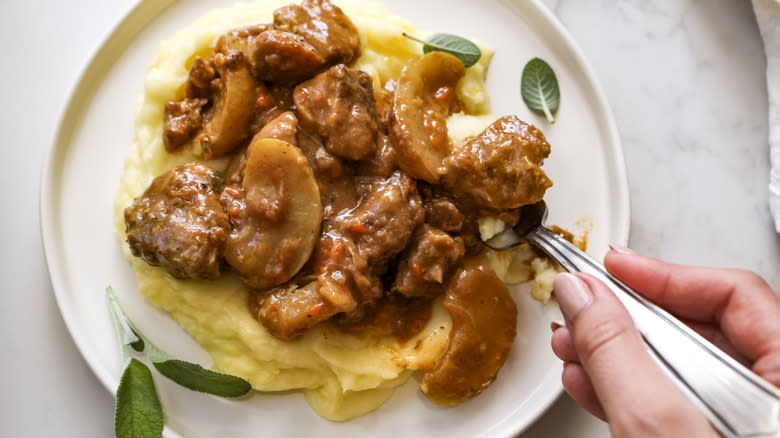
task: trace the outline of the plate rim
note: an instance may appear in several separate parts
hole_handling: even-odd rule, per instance
[[[96,72],[96,61],[108,53],[109,45],[138,20],[146,21],[141,14],[152,2],[159,14],[180,0],[136,0],[114,20],[85,58],[59,109],[54,132],[42,163],[39,182],[40,186],[38,203],[40,231],[44,257],[55,301],[71,338],[90,369],[110,394],[115,397],[116,383],[106,368],[97,366],[97,358],[88,350],[86,337],[77,328],[73,312],[64,311],[64,270],[51,260],[58,254],[58,243],[55,239],[57,224],[50,212],[55,202],[53,185],[57,172],[55,157],[62,152],[64,135],[68,132],[67,121],[78,120],[79,108],[78,101],[89,97],[92,93],[86,82],[90,74],[98,73],[101,77],[103,72]],[[603,149],[616,165],[612,170],[618,184],[612,188],[616,206],[609,212],[610,218],[618,220],[613,225],[621,244],[628,244],[630,236],[631,215],[629,186],[623,146],[612,109],[595,72],[582,50],[567,29],[549,8],[539,0],[530,0],[531,6],[549,22],[584,73],[584,77],[595,97],[594,103],[605,116],[601,121],[606,129],[605,134],[610,138],[609,145]],[[559,380],[550,397],[534,407],[531,421],[521,427],[509,430],[509,436],[520,435],[538,421],[563,394],[563,384]],[[172,438],[181,436],[166,424],[162,436]],[[136,29],[131,27],[132,33],[128,38],[133,38],[144,28],[145,24]],[[493,426],[505,431],[504,421]],[[497,0],[501,2],[517,3],[524,0]],[[111,60],[115,61],[119,55],[113,55]]]

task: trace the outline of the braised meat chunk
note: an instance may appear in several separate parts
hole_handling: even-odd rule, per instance
[[[332,317],[336,312],[335,308],[322,298],[318,291],[318,283],[314,281],[300,287],[293,283],[263,291],[253,291],[250,297],[250,312],[275,336],[282,339],[292,339],[301,335],[317,324]]]
[[[300,35],[273,29],[262,33],[250,43],[247,54],[252,67],[253,74],[260,79],[282,84],[294,84],[313,76],[323,69],[326,63],[324,58],[308,43]]]
[[[327,220],[342,210],[352,208],[356,205],[360,198],[357,192],[354,179],[354,170],[344,160],[329,153],[324,146],[319,136],[304,129],[299,129],[297,137],[298,145],[308,159],[317,180],[324,209],[323,219]]]
[[[457,268],[465,255],[465,248],[460,237],[453,237],[442,231],[426,225],[418,230],[412,244],[401,259],[393,287],[393,291],[406,297],[434,297],[440,295],[451,276]]]
[[[424,214],[422,203],[413,180],[401,172],[396,172],[392,177],[367,184],[367,194],[356,208],[341,213],[334,220],[341,233],[352,236],[357,244],[359,252],[370,262],[382,261],[396,255],[406,247],[417,225],[422,222]]]
[[[379,266],[371,266],[365,256],[359,252],[358,248],[354,241],[347,237],[339,234],[333,226],[326,226],[325,231],[318,242],[312,265],[317,276],[318,290],[321,297],[332,306],[335,312],[352,312],[357,308],[379,299],[382,295],[382,287],[379,275],[381,271]]]
[[[205,60],[199,56],[196,56],[191,67],[186,86],[186,94],[188,98],[209,98],[212,93],[211,85],[216,76],[216,72],[211,59]]]
[[[133,255],[139,257],[151,265],[164,267],[175,277],[185,279],[191,278],[210,279],[218,277],[223,263],[222,252],[229,230],[228,218],[217,194],[219,179],[213,169],[197,163],[190,163],[173,169],[157,177],[142,195],[137,198],[124,212],[128,242]]]
[[[242,52],[248,55],[250,44],[260,35],[273,28],[270,24],[257,24],[232,30],[221,36],[217,41],[215,47],[215,52],[226,54],[232,51]]]
[[[348,68],[342,63],[297,86],[294,93],[295,105],[303,127],[311,132],[316,133],[323,139],[326,149],[334,155],[351,160],[358,160],[371,154],[376,150],[377,116],[371,78],[366,73]]]
[[[386,272],[389,261],[401,252],[409,243],[415,229],[422,221],[423,211],[420,198],[413,181],[401,172],[396,172],[393,176],[365,183],[362,188],[364,194],[357,206],[343,211],[327,221],[314,258],[314,265],[319,276],[321,295],[344,312],[363,311],[362,307],[381,298],[383,291],[380,276]]]
[[[164,114],[164,134],[163,138],[165,147],[168,152],[173,152],[191,140],[196,133],[201,129],[203,121],[202,109],[208,103],[208,99],[197,98],[187,99],[177,102],[169,102],[165,105]]]
[[[292,90],[289,86],[276,85],[267,83],[260,83],[255,89],[256,100],[255,107],[255,119],[252,124],[251,131],[256,132],[263,128],[265,125],[283,113],[294,110],[294,105],[292,97]]]
[[[425,211],[425,222],[435,228],[451,233],[458,233],[462,231],[464,227],[464,216],[456,205],[449,199],[445,197],[434,197],[426,200],[424,205]]]
[[[447,190],[458,198],[471,202],[478,206],[496,209],[510,209],[539,202],[552,183],[540,167],[543,161],[550,154],[550,146],[541,132],[537,128],[522,121],[515,116],[506,116],[499,119],[491,125],[481,134],[466,141],[463,146],[447,157],[444,161],[445,170],[442,181]]]
[[[312,46],[319,55],[330,65],[340,63],[349,64],[360,56],[360,39],[357,29],[348,17],[343,13],[341,9],[327,0],[305,0],[299,5],[290,5],[279,8],[274,13],[273,28],[300,35],[306,43]]]

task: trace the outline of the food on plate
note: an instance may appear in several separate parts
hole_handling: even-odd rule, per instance
[[[451,152],[445,119],[451,112],[458,112],[459,100],[453,90],[465,73],[465,68],[462,62],[452,55],[441,52],[431,52],[412,61],[404,68],[398,81],[393,104],[393,118],[392,131],[395,147],[398,154],[398,165],[411,176],[432,183],[438,183],[442,173],[442,160]]]
[[[316,413],[330,420],[345,420],[375,410],[415,371],[420,371],[422,391],[436,404],[458,404],[476,396],[497,379],[515,338],[517,308],[507,284],[546,278],[557,270],[526,245],[497,254],[481,242],[519,219],[517,207],[540,200],[551,183],[540,167],[551,148],[540,131],[513,116],[491,116],[484,80],[492,51],[482,46],[483,57],[468,69],[454,56],[440,52],[422,53],[420,45],[403,37],[403,32],[420,34],[409,23],[374,3],[344,0],[337,6],[326,0],[304,0],[299,6],[271,0],[213,11],[160,45],[146,79],[144,95],[136,114],[135,143],[128,154],[115,203],[117,231],[135,271],[140,293],[169,314],[212,355],[215,369],[247,379],[259,391],[301,390]],[[549,300],[551,284],[536,282],[534,295]]]
[[[453,325],[452,334],[446,349],[432,367],[423,371],[421,387],[429,399],[444,405],[460,403],[477,395],[489,385],[509,354],[511,345],[516,333],[517,310],[507,289],[490,268],[483,265],[477,265],[460,270],[450,281],[443,304],[450,314]]]
[[[537,128],[522,121],[515,116],[505,116],[493,123],[479,135],[467,139],[461,147],[451,153],[443,159],[443,184],[454,197],[484,208],[511,209],[535,203],[541,200],[552,183],[539,165],[550,154],[550,146]]]
[[[193,278],[213,279],[219,276],[223,257],[222,253],[229,230],[228,218],[217,193],[220,179],[212,168],[196,163],[189,163],[174,168],[155,178],[145,192],[134,201],[124,212],[127,240],[133,255],[139,257],[151,265],[165,267],[172,276],[182,279]]]
[[[225,260],[251,288],[264,289],[284,282],[292,278],[309,259],[319,234],[322,211],[317,183],[305,157],[299,149],[286,141],[272,138],[264,138],[264,132],[260,131],[251,142],[246,153],[242,184],[224,187],[222,195],[232,228],[225,244]]]

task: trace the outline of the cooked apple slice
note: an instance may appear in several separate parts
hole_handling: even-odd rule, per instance
[[[204,117],[207,121],[202,131],[193,142],[193,151],[198,157],[209,160],[227,155],[240,145],[250,134],[250,126],[255,113],[256,88],[257,84],[251,73],[249,64],[242,52],[231,51],[226,55],[218,52],[214,58],[214,66],[220,77],[218,94],[215,98],[214,105],[211,112]]]
[[[322,212],[319,190],[311,168],[299,149],[282,140],[262,138],[257,134],[248,148],[246,167],[241,189],[233,191],[232,205],[242,207],[231,209],[231,222],[234,228],[229,237],[225,247],[225,258],[250,287],[261,289],[277,286],[291,279],[309,259],[319,234]]]
[[[398,154],[398,163],[401,169],[413,177],[432,183],[437,183],[441,174],[442,161],[450,152],[451,148],[449,143],[446,120],[455,99],[455,87],[458,81],[465,73],[465,68],[462,62],[452,55],[441,52],[431,52],[410,62],[402,71],[395,94],[393,109],[394,117],[391,132]]]
[[[441,405],[451,405],[461,403],[478,395],[492,383],[507,358],[516,335],[517,308],[507,288],[498,278],[493,270],[487,266],[478,265],[461,269],[449,282],[443,304],[453,320],[447,348],[429,369],[421,370],[422,376],[421,388],[429,400]]]

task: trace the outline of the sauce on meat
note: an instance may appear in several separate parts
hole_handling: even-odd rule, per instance
[[[376,87],[369,74],[349,67],[361,53],[359,34],[350,19],[328,0],[308,0],[276,10],[273,22],[230,31],[218,39],[214,52],[194,57],[182,98],[165,105],[163,138],[168,153],[188,146],[203,160],[226,157],[230,162],[224,175],[203,164],[191,163],[162,174],[124,212],[132,253],[153,265],[162,265],[177,278],[215,278],[230,268],[250,287],[248,310],[274,337],[293,340],[326,320],[349,334],[393,337],[404,343],[422,330],[430,319],[434,299],[441,298],[454,323],[447,348],[431,368],[422,371],[424,393],[436,403],[455,404],[476,396],[494,380],[514,340],[517,312],[512,299],[493,271],[485,266],[462,268],[464,257],[482,250],[476,219],[488,214],[511,224],[518,219],[517,207],[539,200],[551,183],[539,166],[550,151],[542,133],[513,116],[503,117],[454,152],[448,138],[446,116],[465,109],[454,91],[466,68],[456,57],[436,51],[412,60],[398,77]]]
[[[149,187],[125,211],[124,217],[127,228],[127,239],[133,255],[139,257],[151,265],[164,267],[175,277],[185,279],[191,278],[212,279],[219,276],[224,263],[222,254],[229,230],[228,217],[217,195],[220,179],[212,168],[196,163],[189,163],[175,168],[155,178]]]

